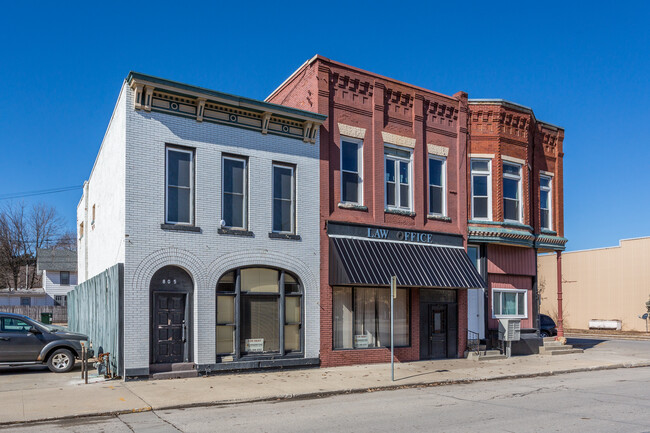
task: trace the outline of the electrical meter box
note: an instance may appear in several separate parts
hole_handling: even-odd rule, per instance
[[[499,339],[505,341],[520,341],[520,329],[521,319],[499,319]]]

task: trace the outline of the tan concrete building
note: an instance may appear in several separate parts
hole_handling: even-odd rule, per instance
[[[620,320],[623,331],[646,331],[646,321],[638,317],[646,312],[646,303],[650,295],[650,237],[622,240],[619,246],[572,252],[562,253],[563,300],[564,329],[589,329],[589,320]],[[541,300],[541,313],[549,315],[557,322],[557,268],[556,255],[539,255],[538,261],[539,288]]]

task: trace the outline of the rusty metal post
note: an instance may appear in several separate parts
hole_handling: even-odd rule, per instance
[[[563,338],[564,336],[563,322],[562,301],[562,262],[562,258],[561,251],[557,251],[557,291],[558,313],[558,323],[557,338]]]
[[[85,384],[88,384],[88,350],[85,350],[84,360],[85,358],[84,365],[85,363],[84,372],[84,378]]]
[[[83,381],[84,377],[84,364],[85,350],[85,346],[82,342],[81,345],[81,360],[80,358],[81,364],[81,378]]]

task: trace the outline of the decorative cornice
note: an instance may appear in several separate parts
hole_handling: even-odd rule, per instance
[[[224,124],[256,130],[264,134],[268,133],[300,139],[306,142],[314,143],[320,126],[328,116],[223,93],[142,74],[131,72],[127,78],[127,82],[134,91],[134,110],[154,111],[194,119],[199,122],[207,122]]]
[[[564,250],[567,239],[562,237],[540,234],[536,235],[527,231],[496,227],[488,227],[468,226],[468,242],[480,242],[506,244],[536,248],[558,250]]]

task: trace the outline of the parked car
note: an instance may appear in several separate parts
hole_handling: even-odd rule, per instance
[[[540,336],[544,338],[545,337],[557,336],[557,329],[556,324],[552,318],[547,315],[540,314]]]
[[[63,327],[52,325],[47,325],[22,315],[10,313],[0,312],[0,366],[24,366],[46,364],[51,371],[59,373],[70,371],[75,363],[75,358],[80,358],[82,341],[88,347],[88,336],[82,334],[70,332]]]

